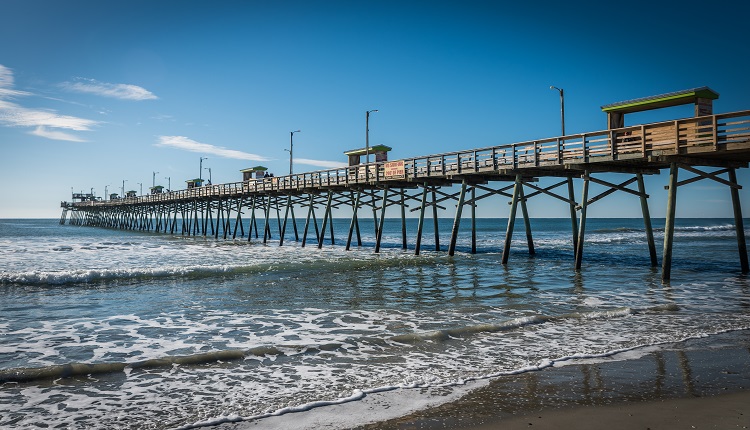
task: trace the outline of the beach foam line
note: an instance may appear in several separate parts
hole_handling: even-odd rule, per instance
[[[493,379],[506,376],[513,376],[543,370],[547,368],[577,360],[600,359],[611,357],[616,355],[641,349],[655,347],[732,332],[746,330],[750,330],[750,326],[739,328],[735,328],[685,337],[679,340],[668,341],[637,345],[613,350],[597,354],[589,354],[579,353],[552,359],[544,359],[535,365],[531,365],[508,371],[502,371],[478,377],[471,377],[455,382],[440,384],[406,384],[390,386],[377,387],[369,389],[354,390],[350,396],[332,400],[315,401],[296,406],[282,408],[268,413],[244,417],[234,414],[214,418],[178,427],[177,430],[188,430],[208,426],[213,426],[225,423],[240,422],[251,422],[295,412],[305,412],[318,407],[342,404],[363,399],[366,395],[402,389],[416,389],[461,386],[474,381]]]
[[[241,360],[250,357],[283,356],[297,354],[314,354],[324,351],[332,351],[342,347],[341,343],[329,343],[320,345],[294,345],[260,346],[244,350],[240,349],[231,349],[177,356],[172,356],[150,359],[134,362],[90,363],[72,363],[32,368],[15,368],[0,370],[0,384],[10,382],[22,383],[53,379],[66,378],[97,374],[109,374],[121,372],[128,373],[135,369],[147,369],[165,367],[171,367],[175,365],[200,365],[218,362],[225,362]]]
[[[491,333],[514,330],[528,326],[575,319],[583,319],[590,320],[620,318],[640,313],[651,312],[674,312],[679,311],[679,306],[672,304],[665,304],[641,309],[625,307],[608,310],[574,313],[556,316],[537,315],[513,319],[499,324],[482,324],[457,328],[433,331],[422,333],[413,333],[391,336],[389,340],[399,343],[410,344],[428,341],[446,341],[451,338],[464,337],[484,333]]]

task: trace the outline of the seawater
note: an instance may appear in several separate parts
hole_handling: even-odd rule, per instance
[[[310,237],[304,248],[288,227],[284,246],[278,246],[278,229],[267,245],[259,238],[229,240],[59,225],[57,220],[0,220],[0,428],[53,427],[78,428],[180,428],[257,418],[329,404],[358,401],[370,393],[399,389],[448,386],[542,368],[559,361],[579,357],[603,357],[614,353],[750,328],[750,282],[740,272],[733,220],[713,219],[678,219],[671,283],[662,283],[659,268],[651,268],[643,222],[639,219],[588,219],[582,271],[575,273],[569,219],[532,219],[536,255],[530,257],[520,221],[507,267],[500,264],[506,219],[477,219],[477,254],[471,254],[469,220],[464,220],[455,257],[446,254],[452,220],[440,219],[440,252],[436,251],[431,219],[426,222],[421,255],[414,255],[416,220],[407,220],[409,249],[401,249],[401,220],[386,219],[382,252],[374,254],[374,225],[361,220],[362,246],[344,250],[349,220],[335,219],[335,244],[327,237],[321,250]],[[656,229],[657,248],[660,255],[663,230]]]

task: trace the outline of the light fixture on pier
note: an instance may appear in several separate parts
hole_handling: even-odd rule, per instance
[[[560,96],[561,116],[562,137],[563,136],[565,136],[565,126],[564,105],[564,90],[560,88],[554,86],[550,86],[550,89],[553,89],[558,91]]]
[[[203,160],[207,160],[209,158],[207,157],[200,157],[199,172],[199,181],[201,184],[202,186],[202,169],[203,171],[202,164]]]
[[[370,161],[369,130],[369,117],[371,112],[378,112],[378,109],[374,109],[366,111],[366,165],[369,165]],[[366,180],[369,180],[369,167],[366,167],[365,174]]]
[[[288,151],[290,154],[290,166],[289,171],[290,177],[293,173],[293,137],[294,133],[295,133],[301,132],[301,130],[297,130],[295,131],[291,131],[290,134],[290,148]]]

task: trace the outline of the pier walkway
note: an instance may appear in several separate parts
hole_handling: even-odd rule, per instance
[[[670,279],[677,188],[706,178],[729,187],[732,198],[741,268],[744,273],[749,271],[742,216],[735,169],[747,167],[750,160],[750,111],[738,111],[536,140],[299,174],[200,187],[158,194],[104,201],[62,202],[61,224],[84,225],[188,235],[211,235],[227,238],[245,237],[245,218],[249,213],[248,241],[263,219],[263,243],[271,239],[272,210],[277,215],[279,244],[283,246],[290,214],[296,241],[300,240],[294,210],[307,210],[301,246],[306,244],[311,220],[314,226],[316,243],[322,248],[330,220],[330,237],[333,241],[332,210],[343,207],[351,209],[352,216],[346,244],[349,250],[355,232],[359,246],[359,212],[362,207],[371,208],[376,232],[375,253],[380,250],[386,207],[397,206],[401,211],[403,248],[407,248],[406,209],[420,212],[414,250],[420,252],[425,211],[430,207],[435,225],[436,249],[440,249],[437,227],[437,209],[456,204],[455,218],[447,252],[454,255],[463,208],[470,206],[472,225],[472,252],[476,252],[475,209],[479,200],[498,195],[510,198],[510,209],[502,260],[507,265],[517,210],[520,205],[525,226],[529,252],[534,253],[531,227],[526,200],[545,194],[570,207],[574,267],[579,270],[582,262],[587,207],[618,190],[638,197],[642,209],[652,265],[658,265],[643,175],[669,168],[667,217],[662,257],[662,278]],[[605,173],[628,174],[628,179],[620,183],[611,183],[595,176]],[[590,183],[606,186],[606,192],[589,197]],[[537,185],[539,178],[559,177],[553,185],[542,187]],[[578,201],[574,190],[574,179],[583,181]],[[691,173],[691,178],[678,182],[679,170]],[[320,229],[315,209],[324,210]],[[461,185],[457,192],[452,185]]]

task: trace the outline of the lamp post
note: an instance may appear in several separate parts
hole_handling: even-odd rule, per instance
[[[561,119],[562,135],[565,136],[565,126],[564,105],[564,90],[560,88],[558,88],[554,86],[550,86],[550,89],[558,90],[560,97],[561,115]]]
[[[366,171],[366,180],[369,180],[369,165],[370,161],[369,130],[369,117],[371,112],[378,112],[378,108],[373,110],[366,111],[366,166],[367,164]]]
[[[125,188],[125,182],[127,182],[127,180],[123,180],[122,183],[122,188],[121,192],[122,190],[121,198],[124,198],[125,196],[125,190],[124,192]]]
[[[165,177],[165,179],[168,179],[168,191],[172,192],[171,191],[171,177]]]
[[[209,167],[208,167],[204,169],[209,171],[209,181],[208,179],[209,185],[212,184],[211,168]]]
[[[142,190],[142,186],[143,184],[139,182],[138,185],[139,183],[140,189],[140,193],[141,197],[143,195]]]
[[[290,177],[293,173],[293,137],[294,133],[302,132],[300,131],[302,130],[297,130],[295,131],[291,131],[290,134],[290,148],[288,152],[290,153],[290,167],[289,171]]]
[[[199,174],[199,183],[200,181],[202,186],[202,169],[203,171],[202,164],[203,160],[205,160],[209,158],[207,157],[200,157]]]
[[[156,187],[155,186],[155,175],[161,172],[156,172],[155,170],[153,173],[152,184],[152,188]]]
[[[107,201],[109,196],[108,194],[108,190],[109,184],[107,185],[105,185],[105,191],[103,199],[106,201],[106,199]]]

